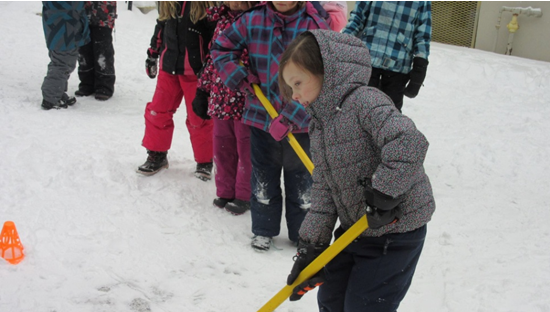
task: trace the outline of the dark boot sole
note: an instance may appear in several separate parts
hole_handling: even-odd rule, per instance
[[[166,165],[159,168],[158,170],[149,172],[150,171],[143,171],[138,168],[136,171],[136,172],[146,176],[150,176],[155,174],[162,170],[163,168],[167,169],[169,168],[169,164],[166,164]]]
[[[207,181],[211,180],[211,175],[208,175],[204,173],[199,172],[195,172],[194,175],[197,178],[203,181]]]

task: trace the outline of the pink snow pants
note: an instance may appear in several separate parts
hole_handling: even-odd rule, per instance
[[[207,163],[212,161],[213,155],[212,136],[213,124],[213,120],[203,120],[196,115],[192,109],[192,102],[195,96],[197,84],[197,76],[172,75],[160,69],[158,77],[156,88],[152,101],[147,104],[145,111],[145,133],[142,144],[147,150],[156,151],[168,151],[171,146],[174,129],[173,117],[180,105],[184,97],[187,112],[186,123],[190,138],[195,160],[198,163]]]
[[[250,128],[239,120],[221,120],[214,117],[214,162],[216,165],[215,184],[216,182],[216,196],[224,198],[234,198],[245,201],[250,201],[251,193],[251,169],[250,146]]]

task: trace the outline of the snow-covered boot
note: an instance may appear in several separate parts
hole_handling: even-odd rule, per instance
[[[196,168],[196,170],[194,174],[198,179],[205,181],[211,180],[211,174],[213,166],[213,165],[212,161],[208,163],[197,163]]]
[[[169,166],[167,159],[167,152],[147,151],[148,157],[146,161],[143,165],[139,166],[137,172],[146,175],[152,175],[164,168],[168,168]]]
[[[252,239],[251,245],[254,250],[260,252],[264,252],[269,250],[271,246],[272,242],[272,238],[263,236],[255,235]]]

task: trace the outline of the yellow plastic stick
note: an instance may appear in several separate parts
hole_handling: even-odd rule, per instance
[[[308,156],[298,142],[292,133],[289,133],[287,137],[290,145],[294,150],[298,156],[302,161],[310,173],[312,174],[314,166],[312,162]],[[274,119],[278,116],[278,112],[274,108],[267,98],[265,96],[259,86],[255,84],[252,84],[256,95],[272,119]]]
[[[331,245],[312,262],[300,273],[295,282],[291,285],[286,285],[262,307],[257,312],[272,312],[291,295],[293,290],[296,286],[309,279],[319,271],[330,261],[363,232],[368,228],[368,224],[366,215],[361,218],[350,228]]]

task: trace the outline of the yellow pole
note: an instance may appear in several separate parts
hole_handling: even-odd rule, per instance
[[[331,245],[312,262],[300,273],[295,282],[291,285],[286,285],[262,307],[257,312],[272,312],[291,295],[294,288],[303,282],[309,279],[319,271],[330,261],[363,232],[368,228],[368,224],[366,215],[361,218],[350,228]]]
[[[294,150],[302,161],[310,173],[312,174],[314,166],[312,162],[309,158],[292,133],[289,133],[287,137],[290,145]],[[252,84],[256,95],[272,119],[274,119],[278,116],[278,112],[274,108],[267,98],[265,96],[259,86],[255,84]]]

